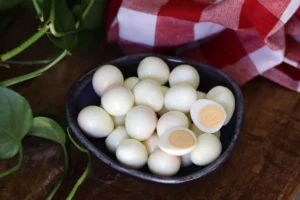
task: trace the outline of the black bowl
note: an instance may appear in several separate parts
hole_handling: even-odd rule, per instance
[[[210,173],[222,164],[231,154],[239,136],[244,114],[244,106],[242,94],[238,86],[225,74],[221,71],[206,65],[197,62],[164,55],[144,54],[139,55],[131,55],[116,59],[104,64],[111,64],[116,66],[123,72],[124,78],[132,76],[137,76],[137,66],[142,59],[148,56],[156,56],[162,58],[169,66],[172,69],[180,64],[188,64],[194,66],[200,74],[200,85],[198,90],[205,92],[208,92],[213,86],[222,85],[229,88],[234,93],[236,104],[234,113],[230,122],[221,129],[221,133],[222,153],[218,159],[207,166],[201,167],[193,165],[186,168],[181,168],[179,172],[173,177],[161,177],[151,174],[147,166],[139,170],[129,168],[119,163],[114,155],[108,151],[105,145],[105,138],[99,139],[90,138],[81,131],[77,123],[77,116],[81,109],[89,105],[100,105],[100,99],[93,90],[92,83],[92,78],[94,73],[98,68],[93,69],[75,82],[68,94],[66,108],[66,113],[69,124],[72,130],[78,139],[98,158],[111,167],[119,171],[133,176],[138,178],[155,182],[172,184],[185,182],[197,179]]]

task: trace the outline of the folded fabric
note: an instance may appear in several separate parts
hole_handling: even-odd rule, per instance
[[[153,52],[160,53],[174,53],[180,57],[190,58],[213,66],[222,70],[230,76],[238,85],[242,85],[256,76],[261,75],[290,89],[300,92],[300,0],[216,0],[118,0],[110,1],[108,12],[108,41],[117,41],[125,54]]]

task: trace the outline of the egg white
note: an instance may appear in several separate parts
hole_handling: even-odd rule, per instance
[[[170,176],[174,175],[178,172],[180,168],[181,162],[179,157],[168,154],[160,149],[157,149],[149,156],[148,161],[148,167],[151,172],[156,175],[163,176]]]
[[[105,90],[114,85],[122,85],[124,81],[124,78],[122,72],[116,67],[112,65],[102,65],[94,74],[92,80],[92,84],[95,92],[100,96],[105,92]]]
[[[235,106],[235,99],[233,93],[227,88],[223,86],[217,86],[213,88],[207,93],[206,98],[214,101],[218,103],[223,106],[226,112],[226,118],[224,124],[225,125],[227,125],[231,119],[234,112]]]
[[[198,71],[193,67],[189,65],[183,64],[184,65],[180,65],[174,68],[171,73],[169,78],[169,82],[170,86],[173,86],[180,83],[185,83],[190,85],[194,88],[197,89],[199,85],[200,81],[200,77]]]
[[[177,111],[169,111],[160,117],[157,123],[157,128],[156,126],[158,136],[161,136],[164,132],[170,128],[175,127],[179,127],[177,126],[188,128],[189,126],[189,121],[187,117],[184,113]]]
[[[157,81],[160,85],[164,85],[168,80],[169,79],[170,71],[168,65],[160,58],[151,56],[143,59],[140,63],[137,70],[138,77],[141,79],[151,79]]]
[[[226,117],[226,113],[223,107],[219,104],[211,100],[205,99],[199,99],[192,104],[190,110],[192,120],[196,127],[203,132],[208,133],[213,133],[218,131],[223,125],[225,121]],[[201,124],[198,118],[199,114],[204,107],[209,105],[215,105],[222,109],[225,114],[225,116],[221,123],[220,123],[218,127],[214,128],[208,128]]]
[[[186,128],[182,127],[174,127],[168,129],[159,137],[159,141],[158,145],[160,149],[171,155],[181,156],[189,153],[195,148],[197,143],[197,139],[194,133],[190,130]],[[194,143],[195,144],[190,147],[184,148],[180,148],[170,144],[169,139],[170,135],[177,130],[182,130],[187,132],[193,137]]]
[[[190,157],[193,163],[200,166],[204,166],[209,164],[216,160],[220,155],[222,150],[222,146],[220,140],[215,136],[209,133],[205,133],[207,134],[203,134],[198,137],[198,143],[195,149],[191,152]]]
[[[165,95],[165,105],[167,109],[171,111],[175,110],[176,111],[180,111],[186,113],[188,113],[193,102],[194,103],[197,99],[197,93],[195,89],[191,86],[188,84],[184,83],[180,83],[171,87],[167,93]]]
[[[162,109],[162,108],[164,104],[164,94],[161,87],[156,81],[149,79],[144,79],[146,80],[142,80],[138,83],[137,83],[133,89],[133,92],[136,106],[137,105],[144,105],[148,106],[154,110],[156,112]]]

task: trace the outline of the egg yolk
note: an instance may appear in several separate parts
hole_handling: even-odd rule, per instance
[[[195,143],[195,141],[191,134],[189,132],[182,130],[177,130],[173,132],[172,132],[169,137],[169,143],[174,146],[180,148],[187,148],[192,147]]]
[[[216,105],[208,105],[206,106],[200,110],[199,115],[199,121],[204,127],[209,128],[218,128],[220,125],[225,119],[225,113],[223,109]]]

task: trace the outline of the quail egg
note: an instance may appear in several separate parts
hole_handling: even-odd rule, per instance
[[[174,68],[171,73],[169,78],[169,82],[170,86],[173,86],[180,83],[185,83],[190,84],[193,88],[197,89],[199,85],[200,79],[200,77],[196,69],[193,67],[189,65],[187,65],[183,64],[185,65],[180,65]]]
[[[187,167],[192,165],[193,164],[190,157],[190,154],[186,154],[180,157],[181,159],[181,164],[183,167]]]
[[[226,126],[232,117],[235,107],[235,99],[233,93],[227,88],[223,86],[217,86],[213,88],[207,93],[207,94],[206,98],[214,101],[218,103],[223,106],[226,112],[226,118],[224,124]]]
[[[191,130],[195,133],[196,137],[201,136],[199,135],[204,134],[204,132],[198,129],[195,125],[196,124],[192,124],[190,128],[190,130]],[[221,133],[219,129],[218,131],[217,131],[213,133],[210,133],[214,135],[219,139],[220,139],[221,135]]]
[[[120,162],[126,166],[137,169],[141,168],[147,163],[148,155],[147,150],[144,145],[140,142],[136,140],[132,139],[126,139],[122,141],[117,148],[116,152],[116,156],[119,162]]]
[[[149,154],[153,152],[158,146],[158,142],[159,138],[157,134],[158,133],[153,133],[147,140],[143,141],[143,143],[145,146]]]
[[[132,90],[137,83],[139,82],[139,78],[135,77],[131,77],[127,78],[124,82],[124,87],[128,88],[128,89]]]
[[[183,83],[181,84],[179,84],[175,85],[169,89],[165,96],[165,105],[168,110],[173,110],[180,111],[185,113],[189,112],[191,106],[197,99],[197,93],[195,89],[191,86],[187,84]]]
[[[172,155],[169,154],[165,152],[160,149],[156,149],[149,157],[148,162],[148,167],[151,172],[156,175],[161,176],[170,176],[174,175],[179,171],[181,162],[179,157]]]
[[[141,79],[151,79],[157,81],[160,85],[164,85],[168,80],[170,73],[170,71],[168,65],[161,59],[157,57],[151,57],[148,57],[142,60],[139,65],[137,70],[138,76]]]
[[[121,116],[127,114],[128,111],[133,107],[134,103],[134,97],[132,93],[129,89],[119,85],[117,86],[113,86],[106,91],[103,95],[101,99],[101,104],[108,113],[114,116]]]
[[[222,146],[220,140],[215,136],[209,133],[205,133],[207,134],[203,134],[198,137],[198,143],[195,149],[191,152],[190,156],[193,163],[200,166],[204,166],[209,164],[216,160],[220,155],[222,150]]]
[[[88,106],[83,109],[82,109],[78,115],[77,120],[79,126],[83,131],[88,136],[96,138],[100,138],[108,136],[113,130],[114,126],[113,121],[109,114],[103,109],[97,106]]]
[[[134,87],[133,92],[134,96],[136,105],[144,105],[148,106],[154,110],[156,112],[162,109],[164,102],[164,95],[161,86],[155,81],[150,79],[146,79],[141,81]]]
[[[105,142],[106,146],[110,152],[115,153],[118,146],[119,146],[120,142],[124,140],[129,138],[129,137],[126,130],[124,126],[117,126],[110,135],[106,138]]]
[[[124,81],[123,75],[122,74],[120,70],[116,67],[112,65],[102,65],[94,74],[92,80],[92,84],[95,91],[99,96],[102,96],[106,89],[113,85],[122,85]]]
[[[206,99],[200,99],[193,103],[190,110],[191,116],[193,122],[197,127],[199,129],[203,132],[207,133],[211,133],[216,132],[222,127],[225,121],[226,117],[226,113],[223,107],[219,104],[213,101]]]
[[[190,130],[186,128],[182,127],[174,127],[167,130],[159,137],[159,141],[158,145],[162,150],[171,155],[181,156],[189,153],[195,148],[197,144],[197,140],[195,134]]]
[[[136,106],[131,109],[126,116],[125,121],[125,126],[129,136],[132,138],[137,139],[135,140],[143,141],[147,139],[151,136],[155,129],[157,122],[157,118],[155,112],[150,108],[146,106]]]
[[[162,108],[162,109],[157,112],[159,116],[161,116],[167,112],[168,112],[168,110],[165,106],[165,103]],[[169,89],[170,88],[166,86],[162,86],[162,88],[164,95],[165,97],[165,95]]]
[[[197,92],[197,100],[200,99],[205,99],[206,98],[206,94],[204,92],[198,91]]]
[[[161,136],[164,132],[170,128],[179,126],[181,127],[188,128],[189,126],[189,121],[186,115],[181,112],[177,111],[169,111],[159,118],[158,122],[157,123],[157,132],[158,136]]]

